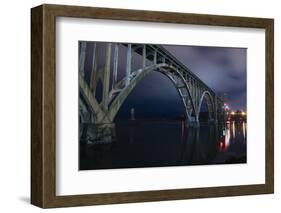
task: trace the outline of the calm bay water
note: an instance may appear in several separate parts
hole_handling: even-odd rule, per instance
[[[200,123],[200,128],[187,127],[183,121],[157,121],[138,121],[116,122],[116,140],[109,144],[88,144],[80,145],[80,157],[79,166],[80,170],[100,169],[125,168],[153,167],[172,166],[197,165],[219,164],[238,163],[246,163],[246,138],[247,132],[246,123],[234,123],[236,122],[227,123],[224,127],[216,125],[211,125],[207,123]]]

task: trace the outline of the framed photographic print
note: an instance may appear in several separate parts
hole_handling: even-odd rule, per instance
[[[274,52],[273,19],[192,14],[118,9],[84,7],[59,5],[42,5],[31,9],[31,97],[32,114],[31,167],[31,203],[43,208],[183,199],[273,193],[274,189],[274,127],[273,100],[274,84]]]

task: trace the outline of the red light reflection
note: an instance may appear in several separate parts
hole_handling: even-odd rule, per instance
[[[231,127],[230,122],[227,122],[226,125],[226,127],[224,135],[220,137],[218,145],[219,151],[223,152],[227,151],[228,147],[229,147],[230,139],[230,129]]]

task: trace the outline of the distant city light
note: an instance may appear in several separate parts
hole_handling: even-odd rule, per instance
[[[241,113],[244,117],[246,114],[246,112],[242,111]]]
[[[229,110],[229,106],[225,103],[224,102],[224,107],[222,107],[226,110]]]
[[[235,115],[235,112],[233,111],[232,110],[231,115]]]

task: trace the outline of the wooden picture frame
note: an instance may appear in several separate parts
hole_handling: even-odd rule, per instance
[[[274,73],[274,23],[273,19],[256,18],[225,16],[192,14],[148,11],[119,9],[99,8],[74,6],[52,5],[42,5],[31,9],[31,204],[44,208],[122,203],[171,200],[225,196],[231,196],[273,193],[274,189]],[[134,21],[186,24],[217,26],[257,28],[265,29],[266,39],[266,118],[266,147],[265,151],[266,153],[265,184],[200,188],[147,191],[79,195],[59,196],[56,195],[56,83],[56,55],[56,17],[89,18]]]

